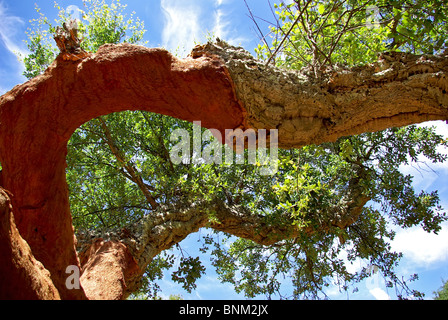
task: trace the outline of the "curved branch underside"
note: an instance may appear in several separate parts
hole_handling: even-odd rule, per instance
[[[0,98],[0,158],[3,187],[10,192],[17,228],[30,247],[34,256],[51,273],[51,279],[63,299],[79,299],[87,297],[83,289],[66,290],[65,282],[67,265],[81,265],[76,251],[65,176],[67,142],[76,128],[95,117],[124,110],[144,110],[163,114],[189,121],[201,121],[203,127],[219,129],[224,134],[226,129],[278,129],[278,145],[287,148],[331,141],[343,136],[432,120],[448,120],[448,56],[419,56],[397,53],[383,54],[375,64],[349,69],[340,68],[327,72],[319,80],[303,72],[286,71],[265,65],[240,48],[232,47],[223,42],[196,47],[189,58],[179,60],[166,51],[127,44],[103,46],[94,54],[71,60],[61,54],[43,74],[13,89]],[[141,263],[129,260],[129,248],[117,245],[115,249],[121,252],[119,259],[135,273]],[[192,230],[205,224],[203,215],[196,215]],[[127,275],[117,271],[117,282],[122,284]],[[99,246],[89,253],[91,257],[102,250]]]

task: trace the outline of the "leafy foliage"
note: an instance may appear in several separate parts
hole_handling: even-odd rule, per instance
[[[145,32],[144,23],[137,18],[133,18],[134,12],[128,20],[124,12],[127,6],[121,4],[119,0],[112,0],[110,5],[103,0],[83,0],[85,10],[81,10],[82,19],[78,20],[78,25],[80,38],[83,39],[82,48],[87,51],[94,52],[102,45],[108,43],[116,43],[125,42],[138,44],[139,43],[144,44],[142,40]],[[29,40],[27,41],[27,45],[30,52],[28,56],[23,58],[25,69],[24,75],[30,79],[42,73],[56,57],[58,53],[56,48],[52,40],[52,35],[55,33],[56,27],[71,18],[69,12],[62,8],[55,1],[55,7],[58,11],[58,18],[53,23],[42,13],[40,8],[36,4],[36,11],[39,17],[30,21],[32,29],[27,32]]]
[[[395,237],[390,225],[406,228],[419,225],[428,232],[439,232],[441,223],[448,218],[440,206],[437,192],[418,192],[412,188],[412,177],[403,175],[399,167],[408,164],[418,164],[423,156],[435,163],[445,161],[447,157],[438,150],[448,144],[433,128],[412,126],[342,138],[335,142],[279,152],[279,172],[274,176],[261,175],[256,166],[246,163],[236,165],[187,162],[174,165],[169,154],[175,143],[169,139],[171,132],[178,127],[193,132],[193,124],[164,116],[140,111],[113,114],[94,119],[80,127],[73,135],[68,145],[67,170],[71,207],[75,230],[120,227],[133,223],[154,211],[160,204],[220,200],[228,204],[246,207],[253,215],[263,217],[266,224],[292,224],[302,232],[296,237],[288,238],[267,247],[245,239],[238,239],[218,233],[204,237],[201,252],[212,254],[212,261],[221,280],[233,284],[236,291],[251,297],[262,295],[285,298],[326,298],[326,288],[336,284],[341,290],[347,290],[371,275],[369,266],[374,266],[387,281],[387,285],[396,288],[398,297],[422,297],[420,293],[409,288],[408,283],[418,277],[403,282],[394,272],[402,254],[391,251],[390,241]],[[371,62],[379,51],[402,50],[426,53],[436,52],[445,46],[447,26],[443,19],[448,10],[438,1],[375,1],[339,0],[324,2],[298,0],[288,6],[283,3],[276,6],[278,23],[272,30],[273,40],[257,47],[259,56],[289,69],[312,68],[318,76],[321,69],[341,63],[351,65]],[[125,42],[142,43],[145,25],[136,17],[126,18],[125,7],[118,1],[85,0],[83,18],[79,23],[84,49],[95,52],[101,44]],[[188,291],[195,289],[195,282],[205,271],[199,258],[166,251],[155,258],[147,268],[140,290],[150,297],[157,297],[160,288],[157,283],[167,270],[177,266],[170,277]],[[53,24],[37,9],[39,16],[30,32],[28,44],[31,54],[24,59],[26,67],[25,75],[30,78],[42,73],[55,57],[56,52],[50,38],[55,27],[70,17],[59,7],[59,19]],[[366,27],[366,9],[370,4],[379,7],[379,25],[373,28]],[[364,261],[366,267],[356,272],[350,272],[347,264],[358,260]],[[283,289],[288,280],[294,289],[290,295],[285,294]],[[211,210],[208,219],[215,223],[219,222]]]
[[[444,281],[442,287],[436,292],[434,292],[435,295],[434,300],[448,300],[448,281]]]
[[[183,288],[189,292],[196,288],[196,284],[195,283],[197,279],[201,277],[202,274],[205,274],[205,269],[200,260],[199,257],[194,258],[192,257],[188,257],[186,258],[181,258],[180,265],[177,271],[173,272],[172,276],[172,280],[176,282],[181,283]]]
[[[271,246],[264,246],[242,239],[235,240],[228,249],[217,241],[211,249],[212,240],[205,243],[203,247],[212,250],[213,262],[222,281],[233,283],[237,291],[252,297],[263,293],[269,297],[277,295],[284,298],[280,288],[288,277],[295,287],[292,297],[313,299],[326,297],[325,288],[335,283],[343,290],[347,290],[350,283],[362,281],[371,275],[367,267],[357,273],[349,273],[346,264],[360,259],[365,261],[366,266],[376,265],[390,287],[396,287],[398,297],[420,297],[421,293],[412,290],[393,271],[402,255],[391,251],[390,242],[394,237],[394,232],[389,229],[389,224],[394,223],[405,228],[419,224],[425,231],[437,233],[440,229],[440,223],[448,218],[439,205],[438,193],[415,192],[412,187],[412,177],[403,175],[400,171],[401,164],[416,163],[420,155],[424,155],[435,162],[444,161],[447,157],[434,151],[437,146],[448,144],[441,137],[434,133],[433,128],[410,126],[406,128],[393,128],[382,132],[368,133],[352,137],[339,139],[336,143],[305,147],[299,150],[283,151],[281,170],[268,192],[263,195],[267,199],[262,210],[269,211],[275,220],[290,214],[296,224],[317,230],[305,232],[299,237],[283,241]],[[334,211],[350,196],[350,184],[359,178],[358,186],[362,188],[362,193],[370,198],[370,202],[364,207],[354,223],[343,229],[332,224]],[[328,226],[322,233],[322,225]]]
[[[277,64],[295,69],[299,69],[306,66],[312,68],[316,72],[326,67],[341,64],[350,66],[372,62],[376,59],[378,54],[384,51],[406,51],[418,54],[432,54],[443,51],[448,45],[446,36],[448,29],[445,19],[448,13],[448,9],[443,0],[405,1],[363,0],[338,0],[325,2],[308,0],[297,0],[289,4],[282,3],[275,5],[276,21],[275,26],[271,28],[272,42],[268,42],[265,34],[260,34],[261,38],[265,40],[263,45],[259,45],[257,52],[261,58],[276,59]]]

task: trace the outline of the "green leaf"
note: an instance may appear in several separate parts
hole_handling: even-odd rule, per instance
[[[322,15],[325,11],[325,5],[323,4],[319,4],[318,8],[318,12]]]

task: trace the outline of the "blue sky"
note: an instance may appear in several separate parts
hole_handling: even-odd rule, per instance
[[[208,34],[213,34],[235,45],[240,45],[252,52],[260,41],[255,30],[255,25],[248,16],[248,12],[244,0],[122,0],[128,7],[128,13],[135,11],[137,16],[145,22],[147,46],[154,47],[164,47],[180,56],[185,56],[196,43],[204,42]],[[443,228],[438,235],[428,234],[418,228],[397,231],[397,235],[392,244],[393,249],[405,253],[397,271],[406,279],[410,274],[419,273],[419,280],[411,284],[411,288],[424,292],[427,298],[432,298],[434,290],[438,289],[444,280],[448,279],[448,223]],[[34,8],[35,2],[49,18],[54,19],[57,13],[52,1],[0,0],[0,95],[27,80],[22,76],[23,66],[14,53],[27,54],[25,30],[30,27],[29,19],[38,18]],[[243,299],[244,297],[236,294],[231,286],[220,283],[213,271],[213,267],[209,267],[205,276],[199,280],[197,290],[189,294],[178,285],[171,282],[169,274],[160,282],[164,297],[170,294],[180,294],[186,299]],[[419,169],[411,166],[403,167],[403,172],[415,174],[414,187],[418,190],[438,190],[444,207],[448,209],[448,163],[430,166],[434,170],[427,170],[424,166]],[[328,296],[333,299],[395,299],[394,289],[387,289],[381,276],[377,274],[370,279],[358,285],[359,291],[355,293],[340,293],[336,287],[330,287],[327,292]],[[254,14],[270,21],[274,21],[267,0],[246,0]],[[197,247],[197,239],[207,230],[203,230],[199,233],[191,235],[181,244],[183,249],[191,255],[199,254]],[[82,8],[82,0],[59,0],[59,5],[64,8],[71,6]],[[448,137],[448,125],[440,121],[434,123],[440,133]],[[366,266],[366,262],[358,261],[349,267],[354,271]],[[259,25],[266,32],[268,24],[260,20]],[[208,257],[204,257],[203,263],[209,266]]]

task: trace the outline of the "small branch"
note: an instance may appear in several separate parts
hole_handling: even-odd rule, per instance
[[[244,0],[244,2],[248,10],[249,14],[249,16],[254,23],[257,29],[260,34],[260,38],[264,43],[266,46],[266,47],[270,52],[271,56],[273,55],[270,47],[265,38],[267,37],[265,36],[264,36],[262,31],[257,22],[246,0]]]
[[[126,161],[124,156],[118,148],[115,143],[111,133],[106,123],[102,117],[98,118],[103,129],[105,135],[105,139],[111,150],[113,154],[121,165],[125,168],[127,172],[130,176],[131,180],[132,181],[137,184],[140,189],[143,193],[145,197],[150,204],[153,210],[159,206],[149,191],[147,185],[143,181],[141,177],[133,167],[133,166]]]
[[[167,162],[171,171],[171,172],[175,172],[175,169],[170,156],[169,152],[166,147],[165,143],[162,136],[156,132],[156,127],[155,129],[152,123],[152,122],[148,117],[146,113],[142,111],[141,113],[143,117],[148,124],[151,128],[154,134],[155,135],[156,135],[159,142],[159,144],[162,148],[162,152],[163,152],[162,158]],[[163,129],[163,128],[164,127],[160,128]]]
[[[275,56],[281,48],[286,40],[287,40],[290,34],[294,28],[297,23],[298,23],[299,19],[301,19],[302,15],[308,6],[310,2],[309,0],[304,7],[300,12],[295,20],[289,29],[286,33],[279,45],[274,52],[270,57],[266,63],[266,65],[269,65],[271,61]]]

